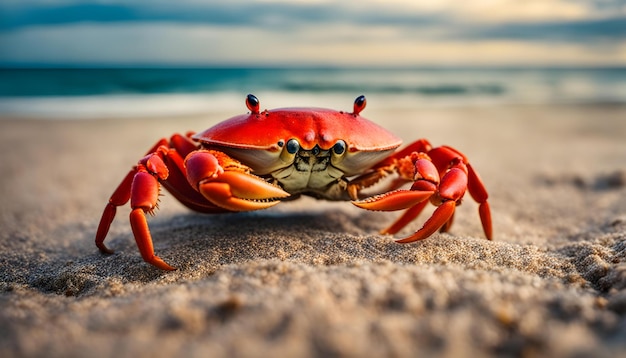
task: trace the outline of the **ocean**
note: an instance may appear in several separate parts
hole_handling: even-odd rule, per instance
[[[0,117],[22,117],[82,119],[112,117],[199,115],[215,112],[230,112],[234,115],[245,111],[244,98],[250,92],[260,98],[262,108],[306,106],[351,110],[352,100],[363,93],[368,99],[368,105],[381,109],[394,108],[446,107],[542,104],[626,104],[626,67],[618,68],[420,68],[413,69],[351,68],[68,68],[49,69],[29,68],[0,68]]]

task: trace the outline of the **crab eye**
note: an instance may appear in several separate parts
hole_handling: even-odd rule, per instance
[[[246,98],[246,105],[249,110],[253,113],[259,113],[260,106],[260,102],[257,97],[252,94],[248,94]]]
[[[300,146],[297,140],[295,139],[291,139],[287,142],[286,146],[287,152],[291,154],[295,154],[299,150]]]
[[[356,115],[358,115],[365,107],[367,102],[366,99],[364,95],[361,95],[355,99],[353,110],[353,114]]]
[[[336,142],[332,148],[334,153],[337,155],[340,155],[344,153],[346,148],[346,144],[345,141],[341,140],[340,140]]]

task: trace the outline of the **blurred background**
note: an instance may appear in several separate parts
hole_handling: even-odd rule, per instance
[[[495,0],[461,1],[365,0],[357,2],[313,0],[170,1],[150,0],[5,0],[0,3],[0,117],[72,118],[199,115],[215,111],[242,112],[244,95],[255,92],[265,108],[301,105],[349,109],[355,96],[366,93],[370,104],[382,108],[445,106],[485,106],[509,104],[626,104],[626,3],[622,0]]]

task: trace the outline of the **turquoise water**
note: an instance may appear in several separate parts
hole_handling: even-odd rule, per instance
[[[247,93],[255,93],[268,108],[288,106],[310,106],[335,107],[349,101],[363,93],[380,108],[395,107],[453,106],[519,104],[626,104],[626,68],[539,69],[535,68],[486,69],[466,68],[374,69],[308,68],[273,69],[269,68],[182,68],[8,69],[0,69],[0,115],[33,115],[49,117],[119,115],[192,114],[219,110],[240,112],[242,100]]]

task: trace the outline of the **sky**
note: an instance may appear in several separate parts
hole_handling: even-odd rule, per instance
[[[109,0],[1,0],[0,5],[0,64],[88,66],[92,65],[133,66],[153,65],[165,66],[495,66],[626,66],[626,0],[372,0],[350,1],[300,0]]]

